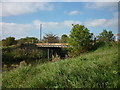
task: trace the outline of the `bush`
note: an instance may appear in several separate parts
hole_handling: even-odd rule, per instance
[[[55,57],[53,54],[52,57],[52,62],[58,61],[62,59],[59,58],[61,57],[56,54]]]
[[[14,47],[4,48],[2,50],[2,57],[3,63],[7,64],[12,63],[17,63],[24,60],[29,62],[31,60],[38,60],[42,58],[45,58],[47,55],[45,51],[40,49],[36,47],[37,48],[30,46],[23,46],[21,47],[20,45],[19,47],[15,47],[14,49]]]
[[[24,66],[15,70],[13,70],[9,72],[5,72],[1,75],[3,75],[3,79],[2,83],[3,83],[2,87],[5,88],[115,88],[119,87],[118,83],[119,77],[118,78],[119,73],[118,66],[119,65],[118,60],[118,51],[117,47],[110,46],[109,48],[104,47],[104,50],[100,48],[97,50],[93,52],[87,53],[78,57],[59,61],[46,63],[41,65],[39,64],[33,67],[29,66]]]
[[[2,63],[4,63],[8,64],[12,61],[14,60],[14,56],[11,52],[3,51],[2,54]]]
[[[9,46],[17,44],[16,43],[15,38],[13,37],[9,37],[7,38],[2,40],[2,45],[5,46]]]

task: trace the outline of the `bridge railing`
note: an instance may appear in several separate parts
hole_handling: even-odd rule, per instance
[[[42,47],[69,47],[69,44],[67,43],[36,43],[37,46]]]
[[[36,45],[70,45],[67,43],[36,43]]]

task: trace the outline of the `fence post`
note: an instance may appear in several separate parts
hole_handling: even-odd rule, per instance
[[[48,61],[49,59],[49,47],[48,49]]]

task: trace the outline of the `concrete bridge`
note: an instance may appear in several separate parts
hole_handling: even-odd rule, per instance
[[[37,43],[35,44],[39,47],[47,47],[45,48],[50,47],[55,47],[66,48],[71,46],[67,43]]]
[[[38,43],[34,44],[41,48],[46,48],[47,50],[47,56],[49,60],[50,58],[50,54],[51,56],[54,52],[54,49],[57,49],[70,47],[71,46],[67,43]]]

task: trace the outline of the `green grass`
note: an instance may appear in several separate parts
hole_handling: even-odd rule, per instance
[[[100,48],[97,50],[93,52],[87,53],[75,58],[68,59],[62,60],[55,62],[50,62],[34,66],[26,66],[15,69],[8,72],[3,72],[2,76],[3,78],[2,83],[2,87],[5,88],[117,88],[118,86],[118,50],[117,46],[113,47],[113,46],[109,47],[106,47]]]
[[[0,73],[0,90],[2,87],[2,73]]]

